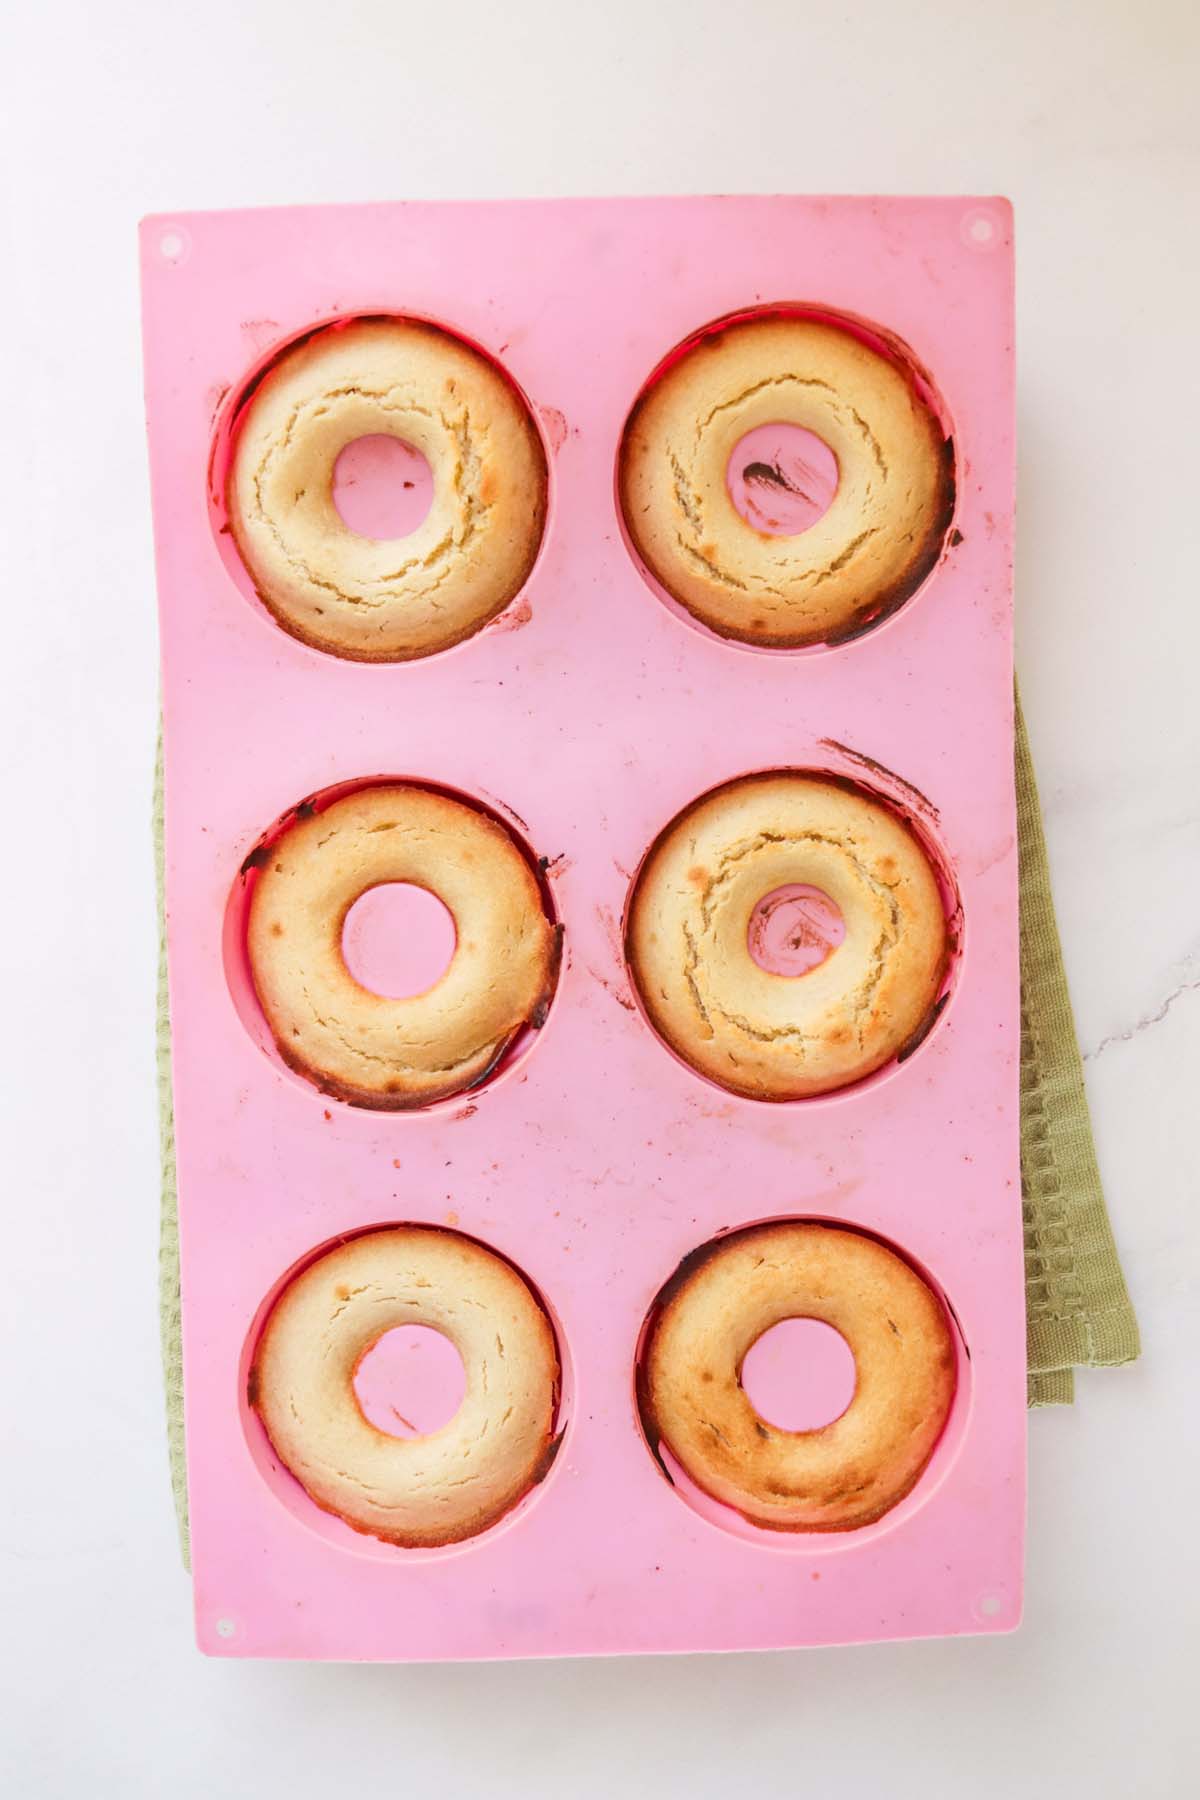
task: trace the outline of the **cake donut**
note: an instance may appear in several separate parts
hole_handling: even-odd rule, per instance
[[[228,521],[238,549],[264,603],[287,632],[320,649],[358,661],[393,661],[425,656],[461,641],[499,613],[523,586],[537,554],[545,521],[547,476],[542,443],[519,394],[486,358],[443,330],[410,320],[372,318],[322,329],[281,354],[258,383],[238,420],[227,484]],[[333,470],[338,455],[350,442],[375,433],[392,436],[422,452],[433,473],[433,501],[423,523],[407,537],[379,541],[357,534],[344,523],[333,501]]]
[[[932,1021],[947,963],[948,931],[937,879],[915,835],[891,810],[844,782],[786,771],[742,777],[702,797],[676,817],[651,847],[633,886],[626,922],[627,960],[645,1011],[656,1030],[691,1067],[738,1094],[778,1102],[819,1094],[866,1077],[916,1040]],[[771,972],[752,957],[749,939],[760,903],[793,884],[815,888],[833,902],[843,918],[844,938],[819,965],[799,975]]]
[[[444,794],[410,784],[367,787],[291,823],[279,838],[251,854],[258,871],[249,906],[246,943],[255,991],[283,1059],[325,1092],[363,1106],[390,1110],[421,1106],[483,1081],[521,1027],[543,1023],[557,976],[561,932],[546,915],[536,876],[514,839],[496,819]],[[360,985],[350,973],[342,951],[342,927],[351,905],[370,888],[395,881],[420,886],[435,894],[453,915],[456,947],[444,975],[425,992],[405,999],[381,996]]]
[[[941,1302],[906,1262],[874,1239],[850,1229],[805,1222],[757,1226],[715,1242],[687,1261],[661,1295],[639,1367],[639,1403],[652,1448],[664,1446],[698,1487],[762,1527],[795,1531],[851,1530],[877,1520],[910,1491],[927,1463],[948,1416],[957,1383],[953,1338]],[[741,1386],[741,1364],[754,1343],[775,1324],[798,1317],[820,1320],[841,1333],[855,1357],[856,1383],[852,1400],[840,1417],[819,1429],[795,1432],[779,1428],[760,1417]]]
[[[619,489],[626,526],[642,561],[668,592],[701,622],[723,636],[769,647],[795,647],[850,636],[891,612],[921,585],[941,553],[954,505],[953,445],[903,366],[840,325],[803,315],[774,315],[736,322],[697,338],[645,390],[627,423],[619,460]],[[839,485],[825,514],[799,535],[781,536],[760,531],[736,510],[729,488],[731,458],[748,432],[770,424],[800,426],[820,437],[837,459]]]
[[[400,1226],[359,1235],[322,1256],[290,1282],[272,1308],[256,1350],[247,1391],[278,1457],[318,1505],[363,1533],[408,1546],[440,1546],[474,1535],[495,1522],[544,1476],[556,1446],[554,1430],[560,1380],[556,1340],[545,1311],[522,1277],[499,1256],[456,1233],[423,1226]],[[384,1333],[406,1324],[434,1328],[452,1341],[463,1362],[467,1385],[460,1408],[445,1426],[416,1438],[394,1438],[367,1421],[352,1385],[360,1361]]]

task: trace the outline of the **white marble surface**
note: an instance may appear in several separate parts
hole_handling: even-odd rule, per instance
[[[1194,1793],[1197,1707],[1186,1668],[1195,1604],[1196,1087],[1200,1063],[1200,620],[1196,483],[1196,10],[1189,0],[1015,0],[988,9],[934,0],[815,9],[790,0],[617,0],[577,9],[543,0],[413,7],[379,0],[213,0],[204,8],[49,1],[6,13],[3,503],[8,514],[0,693],[8,880],[0,887],[6,1188],[4,1412],[15,1415],[0,1502],[0,1762],[13,1795],[232,1796],[399,1791],[471,1796],[804,1794],[1173,1796]],[[1018,207],[1021,424],[1019,657],[1103,1169],[1146,1344],[1139,1367],[1081,1376],[1076,1409],[1032,1418],[1027,1614],[1017,1637],[739,1658],[406,1669],[206,1663],[193,1648],[166,1487],[155,1313],[156,1142],[152,1080],[153,908],[148,814],[156,698],[154,599],[141,419],[134,223],[147,210],[320,199],[772,189],[1008,192]]]

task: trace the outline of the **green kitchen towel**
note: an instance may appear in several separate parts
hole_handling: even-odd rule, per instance
[[[1025,1241],[1029,1406],[1072,1403],[1075,1366],[1104,1366],[1132,1361],[1139,1353],[1138,1328],[1120,1268],[1100,1182],[1050,886],[1048,860],[1026,731],[1018,700],[1016,714],[1016,775],[1020,879],[1021,1047],[1020,1064],[1022,1197]],[[165,930],[162,750],[159,741],[153,811],[158,891],[159,961],[156,1029],[161,1150],[160,1315],[170,1471],[184,1560],[188,1562],[188,1521],[183,1412],[180,1273]]]
[[[156,1008],[156,1065],[159,1111],[161,1181],[160,1190],[159,1283],[160,1337],[164,1376],[170,1477],[184,1563],[190,1568],[188,1505],[184,1429],[180,1268],[166,933],[163,750],[160,730],[155,766],[153,813],[157,902],[158,952]]]
[[[1097,1166],[1078,1047],[1052,897],[1045,839],[1028,739],[1018,697],[1016,709],[1016,782],[1018,825],[1021,991],[1021,1158],[1026,1277],[1028,1397],[1034,1407],[1072,1402],[1075,1366],[1106,1366],[1134,1361],[1140,1350],[1138,1327],[1120,1267]]]

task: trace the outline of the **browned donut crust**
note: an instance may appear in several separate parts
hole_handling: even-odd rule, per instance
[[[746,1097],[777,1101],[809,1097],[853,1083],[884,1065],[928,1029],[938,1000],[949,950],[945,912],[934,872],[914,834],[890,809],[848,785],[791,771],[747,776],[713,791],[680,813],[654,844],[638,875],[627,912],[626,941],[630,970],[650,1021],[675,1051],[702,1074]],[[842,913],[846,937],[821,965],[798,977],[772,973],[753,961],[747,939],[755,907],[767,894],[793,883],[810,885],[829,895]]]
[[[410,785],[383,785],[362,789],[291,825],[264,855],[249,909],[247,944],[255,990],[282,1057],[323,1091],[365,1107],[392,1110],[422,1106],[475,1085],[488,1075],[522,1027],[542,1024],[557,977],[561,934],[546,915],[537,878],[519,847],[498,820],[445,794]],[[456,948],[444,975],[426,992],[403,999],[378,995],[358,984],[345,964],[341,939],[346,913],[369,888],[392,881],[419,885],[439,897],[456,922]]]
[[[286,631],[316,648],[357,661],[394,661],[421,657],[449,647],[475,632],[507,606],[527,580],[541,541],[546,515],[547,474],[543,445],[520,395],[491,362],[458,339],[428,324],[376,317],[324,329],[284,352],[259,381],[239,420],[227,484],[228,518],[235,542],[262,600]],[[355,533],[342,519],[333,502],[333,470],[339,453],[356,439],[375,434],[393,436],[422,452],[433,471],[433,500],[425,520],[408,536],[379,541]]]
[[[907,1263],[876,1240],[851,1229],[806,1222],[787,1222],[755,1227],[711,1244],[685,1263],[664,1292],[642,1358],[638,1395],[651,1446],[664,1445],[697,1486],[762,1527],[795,1531],[851,1530],[868,1524],[894,1507],[919,1480],[948,1417],[956,1386],[956,1359],[950,1327],[939,1299]],[[742,1362],[755,1341],[774,1325],[795,1316],[818,1319],[842,1333],[855,1357],[857,1388],[842,1416],[817,1430],[791,1432],[760,1418],[740,1384]]]
[[[886,356],[841,324],[802,315],[774,315],[736,322],[698,338],[647,387],[628,420],[619,459],[619,489],[626,526],[643,563],[675,599],[711,630],[730,638],[778,649],[845,640],[891,613],[922,584],[938,560],[952,517],[955,491],[952,444],[899,358]],[[827,511],[809,529],[791,537],[760,532],[737,512],[728,488],[727,467],[739,441],[755,427],[789,424],[812,431],[832,449],[839,466],[838,489]]]
[[[422,1226],[401,1226],[360,1235],[330,1251],[297,1275],[276,1301],[257,1347],[249,1394],[278,1456],[316,1503],[362,1533],[408,1546],[440,1546],[473,1536],[495,1522],[544,1476],[557,1446],[553,1434],[560,1379],[557,1345],[546,1312],[523,1278],[503,1259],[458,1233]],[[359,1406],[352,1381],[360,1361],[384,1333],[409,1324],[436,1329],[451,1340],[462,1358],[467,1381],[463,1401],[454,1417],[436,1431],[413,1438],[393,1438],[369,1422]]]

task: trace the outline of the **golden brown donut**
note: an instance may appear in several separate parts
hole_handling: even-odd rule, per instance
[[[395,318],[362,320],[321,330],[282,354],[256,386],[238,425],[227,485],[228,518],[237,547],[262,599],[284,629],[310,645],[353,660],[390,661],[424,656],[458,643],[499,613],[523,586],[537,554],[545,521],[547,476],[542,443],[519,394],[490,362],[456,338],[429,325]],[[410,535],[386,541],[360,536],[344,523],[334,504],[332,486],[336,458],[349,443],[373,434],[391,435],[422,452],[432,469],[435,495],[425,520]]]
[[[249,908],[247,947],[256,993],[284,1060],[326,1092],[368,1108],[399,1109],[423,1105],[476,1084],[488,1074],[522,1026],[542,1024],[557,976],[560,933],[547,917],[535,875],[511,835],[492,817],[439,792],[405,784],[364,788],[297,822],[252,859],[260,865]],[[448,969],[428,991],[408,998],[385,998],[361,986],[348,971],[341,946],[346,912],[366,890],[390,881],[415,884],[437,895],[453,916],[458,941]]]
[[[787,771],[745,777],[712,791],[677,816],[653,845],[637,876],[627,913],[626,940],[630,969],[647,1015],[660,1034],[692,1067],[730,1090],[754,1098],[779,1101],[815,1095],[852,1083],[882,1066],[913,1040],[932,1018],[947,960],[947,923],[935,875],[915,836],[889,809],[846,784]],[[809,885],[827,894],[843,914],[845,938],[823,963],[798,977],[769,972],[752,959],[747,938],[758,901],[790,883]]]
[[[504,1260],[458,1233],[405,1225],[355,1237],[318,1259],[288,1284],[270,1313],[255,1355],[248,1391],[277,1455],[317,1504],[360,1531],[398,1544],[430,1546],[455,1542],[484,1530],[513,1506],[544,1474],[555,1448],[553,1433],[559,1386],[559,1360],[553,1331],[541,1305],[520,1275]],[[411,1439],[394,1438],[371,1425],[359,1406],[352,1380],[361,1360],[384,1333],[406,1324],[435,1328],[452,1341],[465,1364],[466,1390],[459,1411],[439,1430]]]
[[[632,542],[651,573],[695,617],[723,636],[770,647],[795,647],[848,636],[892,611],[920,586],[940,555],[955,501],[952,450],[944,431],[902,367],[843,327],[811,316],[777,315],[736,322],[699,338],[645,389],[627,424],[618,465],[621,505]],[[783,424],[803,427],[821,438],[838,459],[839,483],[831,505],[809,529],[791,537],[757,531],[735,508],[728,488],[728,465],[739,440],[756,427]]]
[[[922,1472],[948,1417],[957,1379],[952,1335],[942,1306],[925,1282],[895,1253],[855,1230],[812,1223],[781,1223],[755,1227],[716,1242],[686,1262],[664,1292],[644,1350],[639,1379],[640,1404],[652,1447],[662,1443],[698,1486],[760,1526],[791,1531],[851,1530],[876,1520],[909,1492]],[[758,1337],[783,1320],[800,1317],[821,1320],[842,1334],[856,1358],[856,1390],[840,1418],[814,1431],[782,1430],[759,1417],[740,1384],[741,1364]]]

